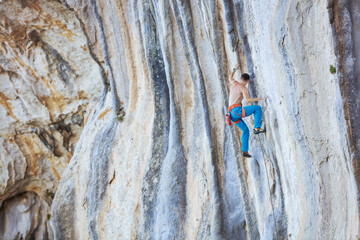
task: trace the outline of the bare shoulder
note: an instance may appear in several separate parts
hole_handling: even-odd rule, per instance
[[[239,88],[242,92],[246,91],[247,93],[248,89],[246,86],[244,86],[239,84]]]

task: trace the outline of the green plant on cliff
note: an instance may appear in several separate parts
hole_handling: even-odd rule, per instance
[[[329,65],[329,69],[331,74],[335,74],[336,73],[336,69],[333,65]]]
[[[123,121],[125,116],[125,112],[123,108],[121,107],[116,113],[116,119],[121,122]]]
[[[46,190],[46,195],[52,199],[53,199],[55,195],[52,191]]]

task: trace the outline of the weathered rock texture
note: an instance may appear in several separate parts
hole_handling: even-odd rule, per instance
[[[87,41],[80,24],[72,12],[63,5],[54,1],[4,1],[0,6],[0,138],[0,239],[43,239],[52,238],[52,234],[48,227],[48,221],[51,217],[50,207],[61,176],[72,156],[83,127],[90,100],[94,101],[103,88],[100,68],[91,56],[87,47]]]
[[[1,220],[0,229],[4,238],[25,237],[64,239],[343,239],[357,239],[359,232],[359,211],[358,207],[360,134],[359,128],[360,44],[360,2],[355,0],[292,1],[272,0],[235,0],[199,1],[177,0],[89,1],[65,0],[61,1],[22,1],[0,3],[2,80],[0,97],[2,109],[1,148]],[[251,74],[250,92],[254,96],[268,96],[267,100],[259,103],[263,108],[263,125],[268,128],[265,136],[251,136],[250,149],[253,159],[243,160],[240,153],[240,131],[235,127],[227,127],[224,122],[228,94],[227,77],[235,63],[240,63],[242,72]],[[251,129],[253,118],[245,120]],[[333,75],[329,68],[330,64],[337,70]],[[31,219],[31,223],[19,224],[26,219]],[[57,188],[54,200],[50,197]]]

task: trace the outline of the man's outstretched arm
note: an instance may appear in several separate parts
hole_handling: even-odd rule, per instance
[[[249,94],[248,89],[245,87],[243,87],[242,90],[243,95],[246,102],[249,103],[255,102],[258,101],[265,99],[266,98],[251,98]]]

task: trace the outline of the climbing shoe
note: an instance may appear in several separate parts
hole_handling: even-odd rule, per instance
[[[252,157],[248,152],[244,152],[242,153],[243,157],[247,158],[251,158]]]
[[[259,128],[257,129],[252,129],[254,130],[254,134],[266,133],[265,132],[267,131],[264,129]]]

